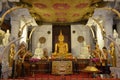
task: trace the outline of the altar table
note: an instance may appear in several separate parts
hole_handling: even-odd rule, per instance
[[[50,74],[52,74],[50,73],[55,74],[70,74],[74,73],[72,74],[76,73],[80,73],[80,71],[86,67],[89,63],[89,59],[76,59],[78,60],[72,59],[51,59],[47,60],[40,60],[36,62],[31,62],[28,60],[29,61],[24,61],[24,68],[25,76],[29,75],[33,75],[33,72],[35,74],[44,73],[47,74],[45,73]],[[16,70],[20,70],[16,72],[18,73],[16,74],[18,74],[22,73],[20,69],[20,68]],[[54,64],[57,63],[56,69],[54,68]],[[59,69],[63,69],[66,71],[60,72],[61,70]],[[17,68],[22,66],[20,66],[20,65],[16,65]],[[58,69],[58,72],[55,72],[54,69],[57,71]],[[60,66],[58,68],[58,65],[62,65]],[[69,69],[69,70],[66,69],[70,68]],[[20,75],[17,76],[20,77]]]

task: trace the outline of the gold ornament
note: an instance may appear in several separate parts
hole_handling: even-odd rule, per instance
[[[39,41],[41,44],[46,42],[46,38],[45,37],[41,37],[40,36]]]
[[[81,43],[84,41],[84,37],[82,36],[78,36],[77,40],[80,44]]]

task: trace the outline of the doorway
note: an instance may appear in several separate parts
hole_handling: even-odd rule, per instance
[[[55,43],[59,42],[58,41],[58,37],[60,33],[61,29],[62,31],[63,36],[64,34],[64,42],[68,43],[68,52],[71,52],[71,30],[70,25],[60,25],[56,24],[58,25],[53,25],[52,28],[53,29],[52,32],[52,52],[54,52],[55,47]]]

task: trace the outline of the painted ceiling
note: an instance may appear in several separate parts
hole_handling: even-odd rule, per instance
[[[45,22],[61,22],[65,23],[66,21],[66,23],[77,22],[79,21],[88,19],[91,15],[92,16],[93,13],[95,8],[97,7],[101,7],[102,5],[100,4],[103,4],[103,0],[20,0],[27,5],[24,5],[29,9],[32,16],[37,20],[39,20]]]

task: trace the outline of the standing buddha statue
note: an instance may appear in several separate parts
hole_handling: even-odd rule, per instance
[[[4,36],[3,41],[3,45],[6,46],[9,42],[10,33],[8,29]]]
[[[115,46],[113,42],[111,42],[110,45],[110,53],[112,60],[112,66],[114,66],[115,68],[116,64],[116,59],[115,50]]]
[[[11,44],[10,48],[9,61],[9,65],[11,68],[13,64],[13,60],[15,53],[15,44]]]

